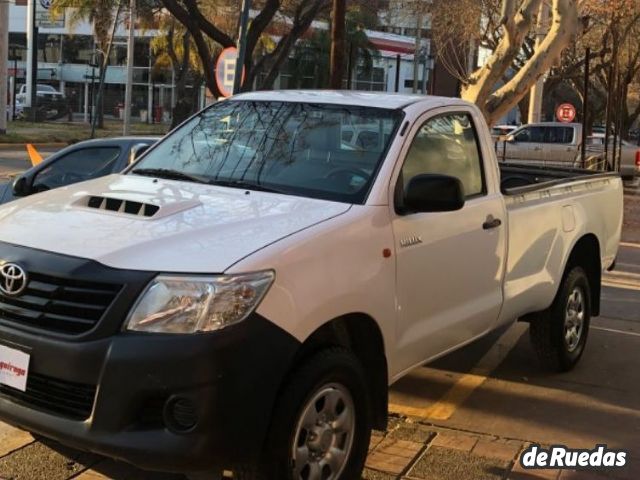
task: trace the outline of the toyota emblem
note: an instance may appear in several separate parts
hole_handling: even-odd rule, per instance
[[[28,282],[28,277],[26,271],[18,265],[13,263],[6,263],[0,267],[0,292],[8,296],[18,296],[26,289]]]

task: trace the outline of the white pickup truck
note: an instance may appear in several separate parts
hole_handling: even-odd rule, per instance
[[[591,318],[600,312],[601,272],[614,266],[621,234],[623,193],[619,176],[497,164],[490,133],[477,107],[457,99],[361,93],[279,91],[243,94],[209,107],[160,141],[126,172],[32,196],[0,207],[0,420],[75,447],[121,459],[149,469],[184,472],[232,470],[238,478],[353,480],[360,478],[372,428],[386,428],[388,387],[412,369],[519,319],[530,322],[531,339],[543,367],[557,372],[572,369],[584,352]],[[367,142],[347,142],[348,132],[367,130]]]

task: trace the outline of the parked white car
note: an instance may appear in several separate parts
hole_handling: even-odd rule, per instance
[[[346,92],[280,91],[242,94],[214,104],[160,141],[126,172],[20,199],[0,208],[0,361],[9,366],[0,386],[0,419],[57,441],[153,469],[183,472],[232,470],[236,478],[307,479],[360,479],[372,429],[387,427],[388,387],[413,369],[519,319],[530,323],[530,337],[542,366],[555,372],[572,369],[584,353],[591,318],[600,312],[601,272],[614,266],[622,228],[623,188],[617,175],[498,164],[490,132],[478,107],[458,99]],[[384,142],[365,142],[356,149],[344,142],[343,131],[360,126],[391,133]]]
[[[52,86],[44,84],[37,84],[37,88],[36,93],[37,97],[50,100],[60,100],[65,98],[64,93],[57,90]],[[24,84],[20,86],[16,95],[16,103],[26,104],[28,95],[27,86]]]

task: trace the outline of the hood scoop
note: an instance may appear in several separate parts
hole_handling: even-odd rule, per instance
[[[153,217],[161,208],[156,205],[147,204],[139,202],[113,198],[95,196],[87,197],[86,207],[102,210],[143,217]]]
[[[142,219],[155,219],[175,214],[201,205],[200,201],[183,201],[171,202],[161,206],[134,200],[119,198],[91,195],[93,196],[86,196],[75,202],[74,206],[86,209],[96,210],[107,213],[130,217],[136,217]]]

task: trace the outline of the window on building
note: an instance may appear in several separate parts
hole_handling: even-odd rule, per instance
[[[46,63],[57,63],[61,62],[61,52],[60,35],[56,34],[38,34],[38,61]]]
[[[17,61],[26,61],[27,57],[27,41],[25,33],[20,33],[11,32],[9,35],[9,55],[11,60],[14,60],[14,52],[16,57]]]
[[[356,73],[356,79],[355,86],[357,90],[370,91],[386,91],[386,86],[385,69],[382,67],[373,67],[369,69],[365,69],[363,66],[359,66]]]
[[[62,58],[63,63],[88,64],[92,59],[92,57],[95,50],[93,37],[88,35],[65,35],[63,39]]]

